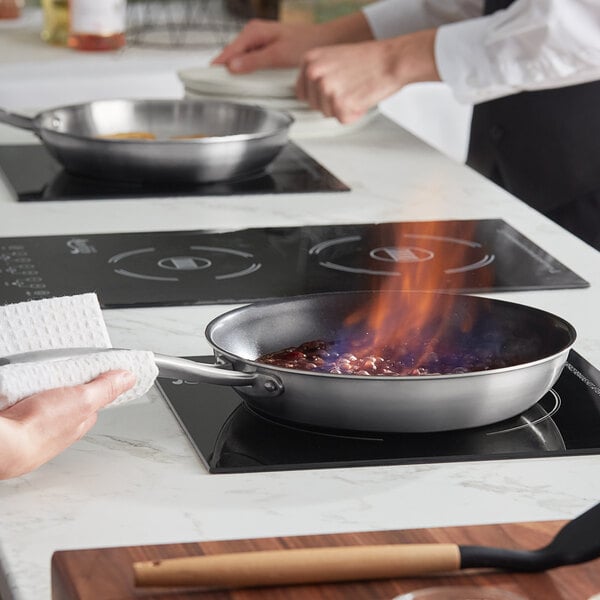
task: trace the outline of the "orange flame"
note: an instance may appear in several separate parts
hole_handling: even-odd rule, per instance
[[[408,294],[399,301],[397,294],[374,294],[373,301],[349,315],[344,325],[366,333],[352,343],[352,350],[355,354],[380,356],[383,349],[397,358],[410,354],[416,367],[435,351],[439,340],[444,338],[446,327],[455,309],[456,293],[438,293]],[[443,279],[448,277],[447,270],[437,264],[441,260],[452,271],[452,290],[470,287],[465,280],[472,272],[459,268],[471,260],[468,254],[473,252],[473,244],[459,243],[473,238],[474,223],[462,223],[456,242],[452,243],[442,222],[419,223],[419,235],[407,235],[405,224],[396,224],[394,231],[395,252],[400,255],[419,250],[419,238],[427,241],[423,244],[434,259],[411,262],[397,262],[393,274],[380,279],[380,292],[405,291],[439,292],[447,288]],[[476,315],[467,315],[459,326],[463,332],[469,332],[476,319]],[[491,269],[480,271],[476,277],[486,276],[485,284],[490,283],[492,275]]]

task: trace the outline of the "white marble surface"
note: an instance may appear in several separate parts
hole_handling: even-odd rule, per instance
[[[66,452],[32,474],[0,484],[0,596],[22,600],[49,598],[51,552],[60,549],[250,537],[551,519],[572,517],[600,499],[600,457],[593,456],[224,475],[208,475],[159,394],[154,390],[141,400],[103,412],[93,431]],[[345,136],[306,140],[301,145],[353,189],[350,193],[158,199],[19,204],[0,182],[0,236],[274,226],[440,219],[502,218],[592,283],[589,289],[504,293],[501,297],[549,310],[571,321],[580,334],[574,348],[593,363],[600,366],[600,321],[596,315],[600,299],[600,254],[465,167],[449,159],[381,116],[364,129]],[[105,316],[114,345],[185,355],[210,353],[202,332],[208,320],[228,309],[224,305],[107,310]],[[41,85],[59,72],[70,58],[65,51],[37,71]],[[29,134],[1,125],[0,143],[36,140]],[[156,70],[153,86],[164,78],[165,90],[172,82],[169,66]],[[65,80],[61,95],[77,94],[76,73]],[[0,66],[0,80],[16,71],[17,58]],[[112,83],[111,73],[101,73],[101,83]],[[29,107],[44,106],[38,95]]]

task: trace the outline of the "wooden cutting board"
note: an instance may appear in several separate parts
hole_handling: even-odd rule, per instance
[[[486,545],[510,548],[531,549],[544,546],[565,522],[551,521],[494,525],[288,537],[176,544],[135,546],[62,551],[55,552],[52,559],[52,600],[126,600],[135,598],[147,600],[244,600],[365,599],[390,599],[399,594],[431,586],[491,586],[520,594],[528,600],[586,600],[595,593],[600,593],[600,559],[581,565],[560,568],[537,574],[521,574],[475,571],[471,573],[415,578],[238,590],[170,589],[134,588],[132,563],[138,561],[239,551],[387,543],[455,543],[463,545]]]

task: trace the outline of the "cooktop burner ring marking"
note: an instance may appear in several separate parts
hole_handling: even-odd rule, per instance
[[[115,274],[139,279],[155,281],[179,282],[181,278],[175,277],[171,277],[141,274],[122,268],[114,269]],[[248,252],[227,248],[208,246],[194,245],[190,245],[188,250],[196,250],[234,255],[243,258],[253,258],[253,254]],[[262,267],[262,263],[254,261],[251,265],[239,271],[222,275],[216,275],[213,279],[218,280],[230,279],[250,274],[257,271]],[[108,259],[108,263],[114,264],[124,259],[143,254],[156,252],[156,247],[145,248],[128,251],[115,255]],[[178,269],[175,267],[168,267],[161,263],[161,261],[173,260],[175,258],[185,258],[191,261],[195,257],[163,257],[157,263],[160,268],[171,268],[174,270],[201,270],[211,267],[213,263],[210,259],[203,257],[195,259],[205,261],[205,266],[197,269]]]
[[[389,260],[375,254],[378,251],[382,250],[388,253],[390,262],[421,262],[435,258],[435,253],[427,249],[417,248],[427,257],[420,260],[411,260],[403,261],[394,259],[394,250],[396,250],[398,258],[413,247],[379,247],[369,251],[369,256],[375,260],[385,261]],[[318,265],[326,268],[351,273],[374,275],[385,275],[400,276],[403,274],[393,271],[385,271],[346,266],[327,261],[321,261]],[[439,236],[424,234],[403,233],[402,237],[440,241],[458,244],[473,248],[483,248],[482,243],[445,236]],[[444,273],[451,275],[475,270],[491,265],[495,260],[495,254],[486,254],[483,258],[475,262],[459,267],[444,269]],[[309,254],[316,255],[333,246],[362,240],[362,236],[356,235],[328,240],[315,245],[309,249]]]
[[[319,262],[319,265],[329,269],[343,271],[341,272],[358,273],[372,275],[399,276],[403,274],[394,271],[382,270],[374,270],[358,268],[348,267],[334,263],[326,262]]]
[[[333,239],[318,243],[309,249],[309,254],[317,254],[331,246],[347,242],[359,241],[363,238],[358,235],[345,237]]]
[[[197,246],[193,245],[189,247],[192,250],[202,250],[220,252],[234,255],[239,256],[245,258],[253,258],[254,254],[246,252],[227,248],[208,246]]]
[[[452,268],[445,269],[444,272],[448,274],[452,274],[470,271],[487,266],[494,262],[495,258],[495,255],[487,255],[479,261],[466,265],[462,267]]]
[[[424,234],[412,234],[408,233],[403,236],[411,238],[420,238],[438,241],[444,241],[464,245],[473,248],[483,248],[482,244],[477,242],[444,236],[439,236]],[[444,269],[446,274],[452,274],[465,272],[478,269],[489,265],[495,261],[495,254],[486,254],[481,260],[462,267]]]
[[[526,421],[524,424],[509,428],[497,431],[487,432],[486,435],[496,435],[524,429],[528,429],[532,428],[536,425],[549,419],[559,410],[562,402],[559,394],[554,389],[550,389],[549,392],[554,399],[554,404],[550,410],[544,415],[532,421]],[[523,417],[527,412],[527,411],[519,416]]]
[[[219,275],[215,276],[215,280],[221,280],[234,278],[247,275],[257,271],[262,267],[262,263],[254,263],[247,268],[241,271],[223,275]]]
[[[120,275],[140,279],[162,281],[173,281],[177,282],[179,279],[175,277],[165,277],[146,275],[136,273],[129,271],[125,269],[115,269],[114,272]]]
[[[248,252],[227,248],[207,246],[190,246],[191,251],[192,250],[214,251],[241,257],[244,258],[254,258],[253,254]],[[247,275],[257,271],[262,267],[262,263],[258,262],[254,262],[248,267],[239,271],[222,275],[216,275],[213,279],[220,280],[231,279]]]
[[[136,255],[150,252],[154,252],[156,249],[154,246],[149,248],[139,249],[128,251],[115,255],[108,259],[108,263],[115,263],[125,258]]]
[[[410,233],[403,233],[402,237],[416,238],[420,238],[427,239],[435,241],[444,241],[468,246],[474,248],[481,248],[483,244],[476,242],[469,240],[464,240],[459,238],[455,238],[444,236],[439,236],[426,234]]]

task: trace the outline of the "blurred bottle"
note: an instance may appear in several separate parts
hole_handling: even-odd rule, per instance
[[[14,19],[18,18],[21,14],[21,10],[23,6],[23,0],[0,0],[0,19]]]
[[[126,42],[125,34],[126,28],[126,0],[69,0],[69,30],[68,45],[72,48],[80,50],[95,51],[115,50],[124,46]]]
[[[67,45],[69,33],[69,11],[68,0],[41,0],[43,12],[43,27],[41,35],[42,40],[48,43],[58,45]]]

